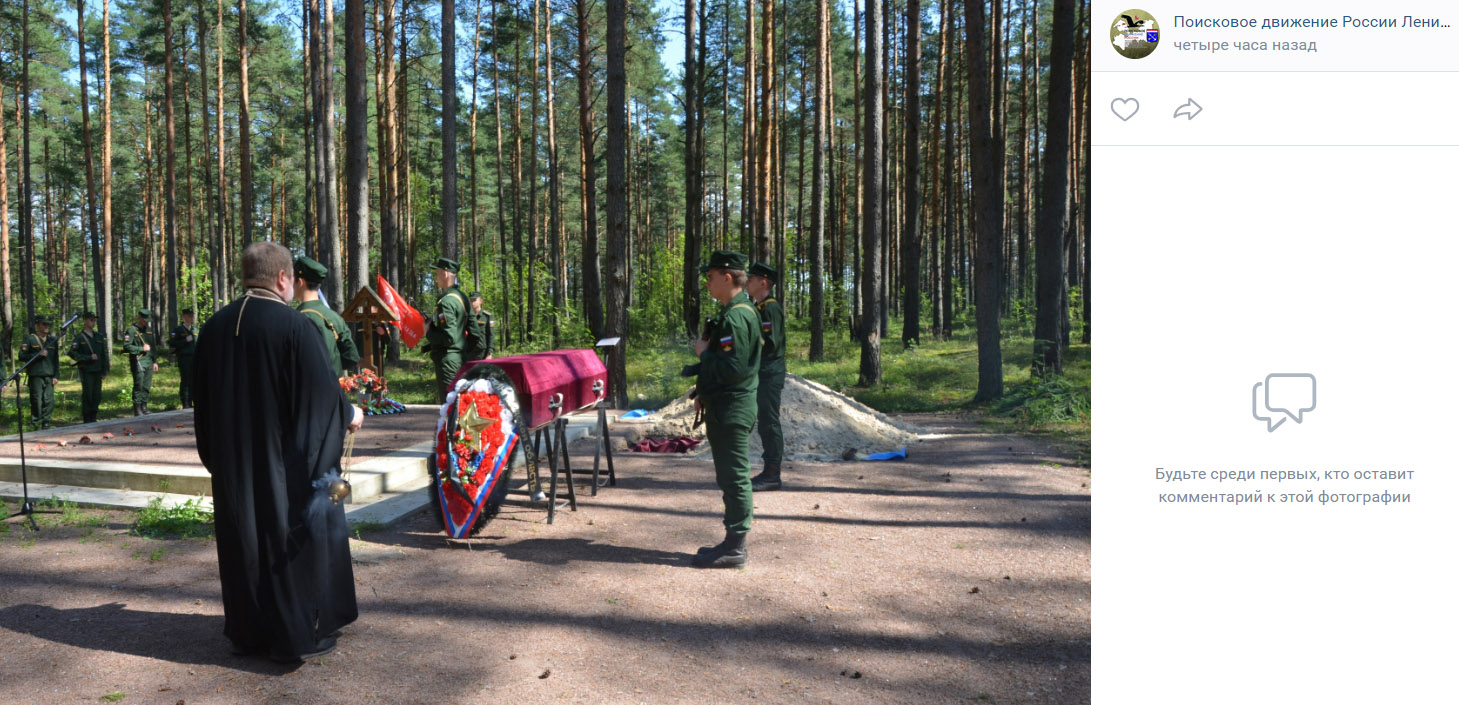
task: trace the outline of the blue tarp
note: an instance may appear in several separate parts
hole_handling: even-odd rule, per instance
[[[868,454],[864,460],[878,461],[885,460],[903,460],[907,458],[905,446],[897,451],[893,451]]]
[[[624,413],[621,417],[623,419],[633,419],[646,417],[652,413],[652,411],[640,409],[635,409]]]

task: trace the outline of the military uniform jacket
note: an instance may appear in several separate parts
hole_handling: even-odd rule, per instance
[[[99,333],[82,330],[75,336],[67,354],[75,361],[80,371],[84,373],[104,373],[109,365],[107,346]],[[96,359],[91,359],[94,354]]]
[[[180,324],[171,331],[169,338],[169,344],[174,354],[180,357],[192,357],[195,351],[198,328]]]
[[[48,354],[36,360],[26,371],[29,377],[57,377],[59,367],[58,352],[58,338],[53,335],[47,335],[43,341],[37,333],[31,333],[24,340],[20,348],[20,361],[23,363],[44,349]]]
[[[328,357],[337,378],[343,376],[346,369],[355,367],[359,362],[359,353],[354,341],[352,330],[339,314],[329,309],[322,301],[314,300],[301,303],[297,310],[319,330]]]
[[[697,384],[698,398],[711,410],[728,416],[719,416],[718,421],[732,421],[743,415],[748,422],[753,422],[756,414],[755,393],[758,387],[758,374],[763,346],[758,312],[747,294],[740,292],[708,322],[708,346],[700,356],[701,366]]]
[[[763,341],[763,348],[759,371],[761,377],[785,374],[785,326],[784,311],[780,304],[772,297],[768,296],[757,305],[760,318],[760,328]]]
[[[159,342],[157,333],[149,326],[143,330],[134,324],[128,328],[123,337],[122,344],[124,350],[131,358],[134,363],[142,363],[148,365],[154,364],[159,353]],[[148,351],[143,351],[143,344],[150,346]]]
[[[465,350],[465,330],[468,310],[464,296],[458,287],[454,285],[444,291],[436,305],[431,327],[427,332],[431,356],[439,358],[451,353],[460,354]]]
[[[488,312],[483,311],[469,315],[467,329],[468,346],[467,344],[467,353],[479,354],[483,357],[489,357],[493,351],[493,335],[491,316]]]

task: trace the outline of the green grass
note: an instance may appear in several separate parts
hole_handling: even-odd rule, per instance
[[[99,697],[102,702],[112,703],[121,701],[127,697],[127,693],[120,691],[113,691]]]
[[[986,403],[974,403],[978,390],[978,352],[975,329],[960,326],[948,341],[924,337],[923,344],[909,349],[894,341],[882,341],[882,383],[865,387],[859,385],[860,343],[849,339],[844,324],[827,333],[823,361],[812,363],[806,359],[810,336],[808,322],[791,321],[787,337],[789,371],[845,393],[874,408],[889,413],[942,412],[971,412],[1003,418],[1029,429],[1058,426],[1087,433],[1089,417],[1090,355],[1089,345],[1072,345],[1065,355],[1065,374],[1037,381],[1031,373],[1034,339],[1011,320],[1002,344],[1004,398]],[[631,406],[656,409],[684,393],[693,381],[676,376],[681,367],[694,361],[691,344],[686,341],[630,350],[628,369]],[[900,333],[900,320],[891,324],[891,331]]]
[[[153,497],[145,508],[138,510],[132,533],[149,538],[168,538],[181,537],[186,538],[212,536],[213,532],[213,513],[203,506],[200,498],[195,498],[173,507],[163,507],[161,497]],[[154,554],[152,561],[161,560],[160,555]]]

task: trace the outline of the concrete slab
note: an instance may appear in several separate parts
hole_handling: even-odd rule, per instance
[[[155,497],[162,497],[164,506],[171,507],[201,497],[207,508],[212,506],[210,475],[202,467],[142,465],[118,462],[72,461],[27,457],[30,496],[33,501],[50,498],[74,502],[81,506],[127,509],[142,509]],[[388,526],[427,508],[431,504],[429,466],[434,440],[425,440],[395,451],[360,461],[350,468],[352,494],[346,505],[346,516],[350,522]],[[0,457],[0,497],[15,500],[22,498],[18,459]],[[596,434],[596,414],[570,417],[566,431],[568,443]],[[436,405],[407,405],[410,410],[421,414],[439,411]],[[617,413],[607,415],[610,426],[617,420]],[[591,467],[579,459],[576,468]],[[192,414],[188,409],[167,414]]]

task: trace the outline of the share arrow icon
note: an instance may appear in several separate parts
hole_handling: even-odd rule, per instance
[[[1204,109],[1193,99],[1188,98],[1187,102],[1176,109],[1172,118],[1177,118],[1184,115],[1190,120],[1200,113]]]

